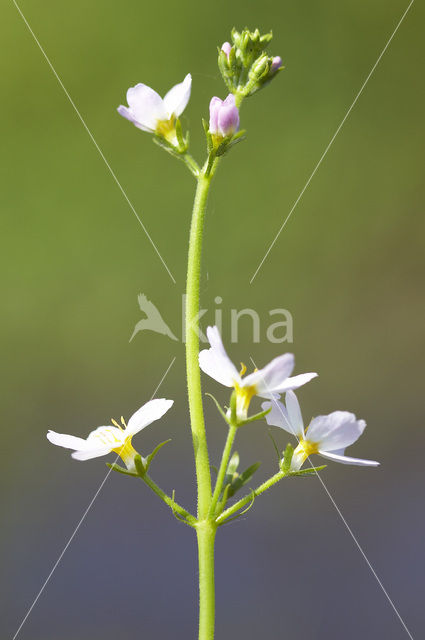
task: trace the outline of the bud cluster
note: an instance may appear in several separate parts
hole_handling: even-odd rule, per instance
[[[257,28],[253,33],[246,29],[239,33],[235,28],[231,33],[232,43],[225,42],[219,52],[218,65],[224,81],[230,92],[234,94],[238,105],[243,98],[253,94],[265,86],[282,68],[282,59],[278,56],[272,57],[267,54],[266,50],[272,39],[272,33],[261,35]]]

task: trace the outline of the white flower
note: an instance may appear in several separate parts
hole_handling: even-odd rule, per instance
[[[344,455],[345,448],[355,442],[364,431],[366,424],[364,420],[357,420],[355,414],[344,411],[335,411],[327,415],[314,417],[305,431],[299,403],[294,392],[289,390],[286,394],[286,408],[280,401],[266,402],[262,405],[264,410],[271,408],[270,412],[266,415],[266,420],[269,425],[277,426],[296,436],[299,443],[294,452],[291,464],[291,469],[296,472],[311,454],[318,454],[325,458],[341,463],[365,466],[378,466],[380,462],[349,457]]]
[[[117,453],[123,460],[129,469],[134,469],[134,457],[137,453],[131,443],[132,437],[151,423],[161,418],[172,406],[173,401],[165,399],[155,399],[148,402],[133,414],[126,425],[123,418],[121,418],[122,426],[112,419],[112,423],[116,426],[100,426],[90,433],[86,439],[70,435],[57,433],[51,430],[47,434],[48,440],[53,444],[74,450],[72,457],[78,460],[86,460],[106,455],[111,452]]]
[[[234,388],[236,392],[236,411],[238,420],[242,421],[246,420],[250,402],[253,396],[271,399],[280,397],[283,392],[300,387],[316,377],[317,373],[306,373],[290,378],[294,365],[294,355],[287,353],[274,359],[262,369],[257,370],[243,378],[246,368],[243,364],[240,374],[225,351],[218,328],[216,326],[207,328],[207,336],[212,348],[203,350],[199,354],[199,366],[205,373],[225,386]]]
[[[126,118],[141,130],[160,135],[176,146],[177,144],[175,125],[177,119],[187,106],[190,97],[192,77],[188,73],[183,82],[173,86],[163,99],[151,88],[141,83],[128,89],[127,96],[128,107],[121,105],[117,109],[119,114]]]

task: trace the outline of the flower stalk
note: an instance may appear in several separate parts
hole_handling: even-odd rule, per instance
[[[218,473],[215,487],[210,507],[209,514],[210,518],[215,516],[217,504],[223,489],[223,484],[227,469],[233,445],[238,427],[233,423],[229,428],[228,434],[223,453]]]

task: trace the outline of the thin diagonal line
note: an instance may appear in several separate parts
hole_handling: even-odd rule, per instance
[[[391,606],[403,627],[411,640],[414,640],[413,637],[405,623],[391,598],[364,551],[339,508],[320,475],[316,470],[316,474],[320,481],[324,489],[332,503],[345,526],[372,573],[378,583]]]
[[[358,100],[364,89],[386,51],[395,35],[413,4],[414,0],[411,0],[386,44],[365,80],[355,98],[328,144],[319,160],[292,207],[269,247],[250,280],[251,285],[278,239],[281,233],[301,199],[329,150],[344,124]]]
[[[39,599],[64,555],[79,529],[108,478],[113,468],[111,468],[106,475],[89,504],[71,536],[59,556],[34,600],[13,637],[13,640],[17,640],[16,639],[26,621]]]
[[[153,399],[163,382],[168,374],[176,359],[176,356],[174,356],[167,369],[163,375],[160,381],[154,391],[150,399],[151,400]]]
[[[110,165],[104,154],[87,125],[85,121],[51,62],[19,6],[15,0],[12,1],[28,29],[53,73],[82,124],[105,164],[111,175],[126,201],[142,228],[154,250],[161,261],[163,265],[174,284],[177,284],[175,279],[144,224],[138,214]]]
[[[14,635],[12,640],[15,640],[20,632],[50,580],[53,574],[60,563],[63,557],[73,540],[86,517],[102,489],[113,469],[110,468],[90,502],[66,544],[52,568],[39,591]],[[151,401],[153,399],[168,373],[176,360],[176,357],[174,357],[162,377],[154,391],[150,399]],[[118,460],[119,456],[117,456],[115,462]]]
[[[356,545],[362,555],[368,566],[383,592],[395,613],[406,632],[411,640],[414,640],[408,628],[387,591],[381,581],[353,532],[347,522],[322,478],[308,456],[307,458],[308,462],[322,485],[326,493]],[[280,410],[285,422],[287,422],[286,416],[284,414],[280,405],[277,402],[275,406]],[[263,377],[263,381],[269,393],[272,393],[266,382]],[[259,369],[251,356],[250,359],[256,369]],[[296,434],[292,432],[299,445],[300,443],[299,439]]]

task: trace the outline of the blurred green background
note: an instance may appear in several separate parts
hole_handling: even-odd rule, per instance
[[[11,639],[107,473],[103,459],[79,464],[44,439],[47,428],[82,435],[112,417],[128,416],[151,396],[173,358],[177,358],[157,394],[176,399],[174,410],[134,442],[146,453],[159,441],[173,437],[156,463],[153,476],[184,503],[194,506],[194,472],[185,393],[183,344],[147,331],[128,341],[140,314],[136,295],[143,291],[157,306],[175,333],[180,335],[186,252],[194,183],[188,171],[115,113],[128,87],[142,81],[163,94],[190,71],[193,77],[192,97],[182,122],[191,131],[192,151],[200,161],[205,153],[200,116],[206,116],[211,95],[226,96],[216,65],[216,51],[234,25],[275,31],[271,51],[282,56],[286,69],[270,87],[244,103],[241,119],[248,138],[225,158],[214,182],[206,223],[202,293],[205,326],[214,319],[216,295],[222,298],[224,338],[228,343],[230,309],[254,308],[262,320],[261,342],[253,345],[249,320],[245,320],[239,343],[228,347],[236,362],[252,357],[260,366],[284,350],[296,354],[298,371],[318,371],[321,377],[299,392],[305,417],[338,409],[353,410],[370,425],[350,454],[381,460],[379,471],[331,465],[321,475],[412,634],[419,638],[423,615],[425,517],[423,511],[423,321],[424,87],[419,62],[424,57],[423,6],[414,4],[252,285],[249,281],[407,6],[408,2],[360,1],[215,2],[211,3],[71,2],[21,0],[20,7],[177,281],[173,284],[12,2],[2,6],[2,224],[3,322],[2,598],[2,637]],[[247,517],[219,532],[217,562],[217,638],[246,637],[405,639],[406,633],[320,483],[313,479],[285,482],[257,502]],[[111,474],[17,637],[24,639],[194,638],[196,634],[196,549],[192,532],[175,522],[143,485]],[[275,471],[275,455],[265,428],[256,423],[244,429],[237,447],[245,464],[262,459],[258,480]],[[294,344],[273,346],[264,338],[270,308],[288,308],[294,317]],[[212,462],[216,462],[226,433],[214,409],[206,403]],[[225,402],[226,391],[208,379],[203,386]],[[287,444],[283,432],[274,432],[280,446]]]

